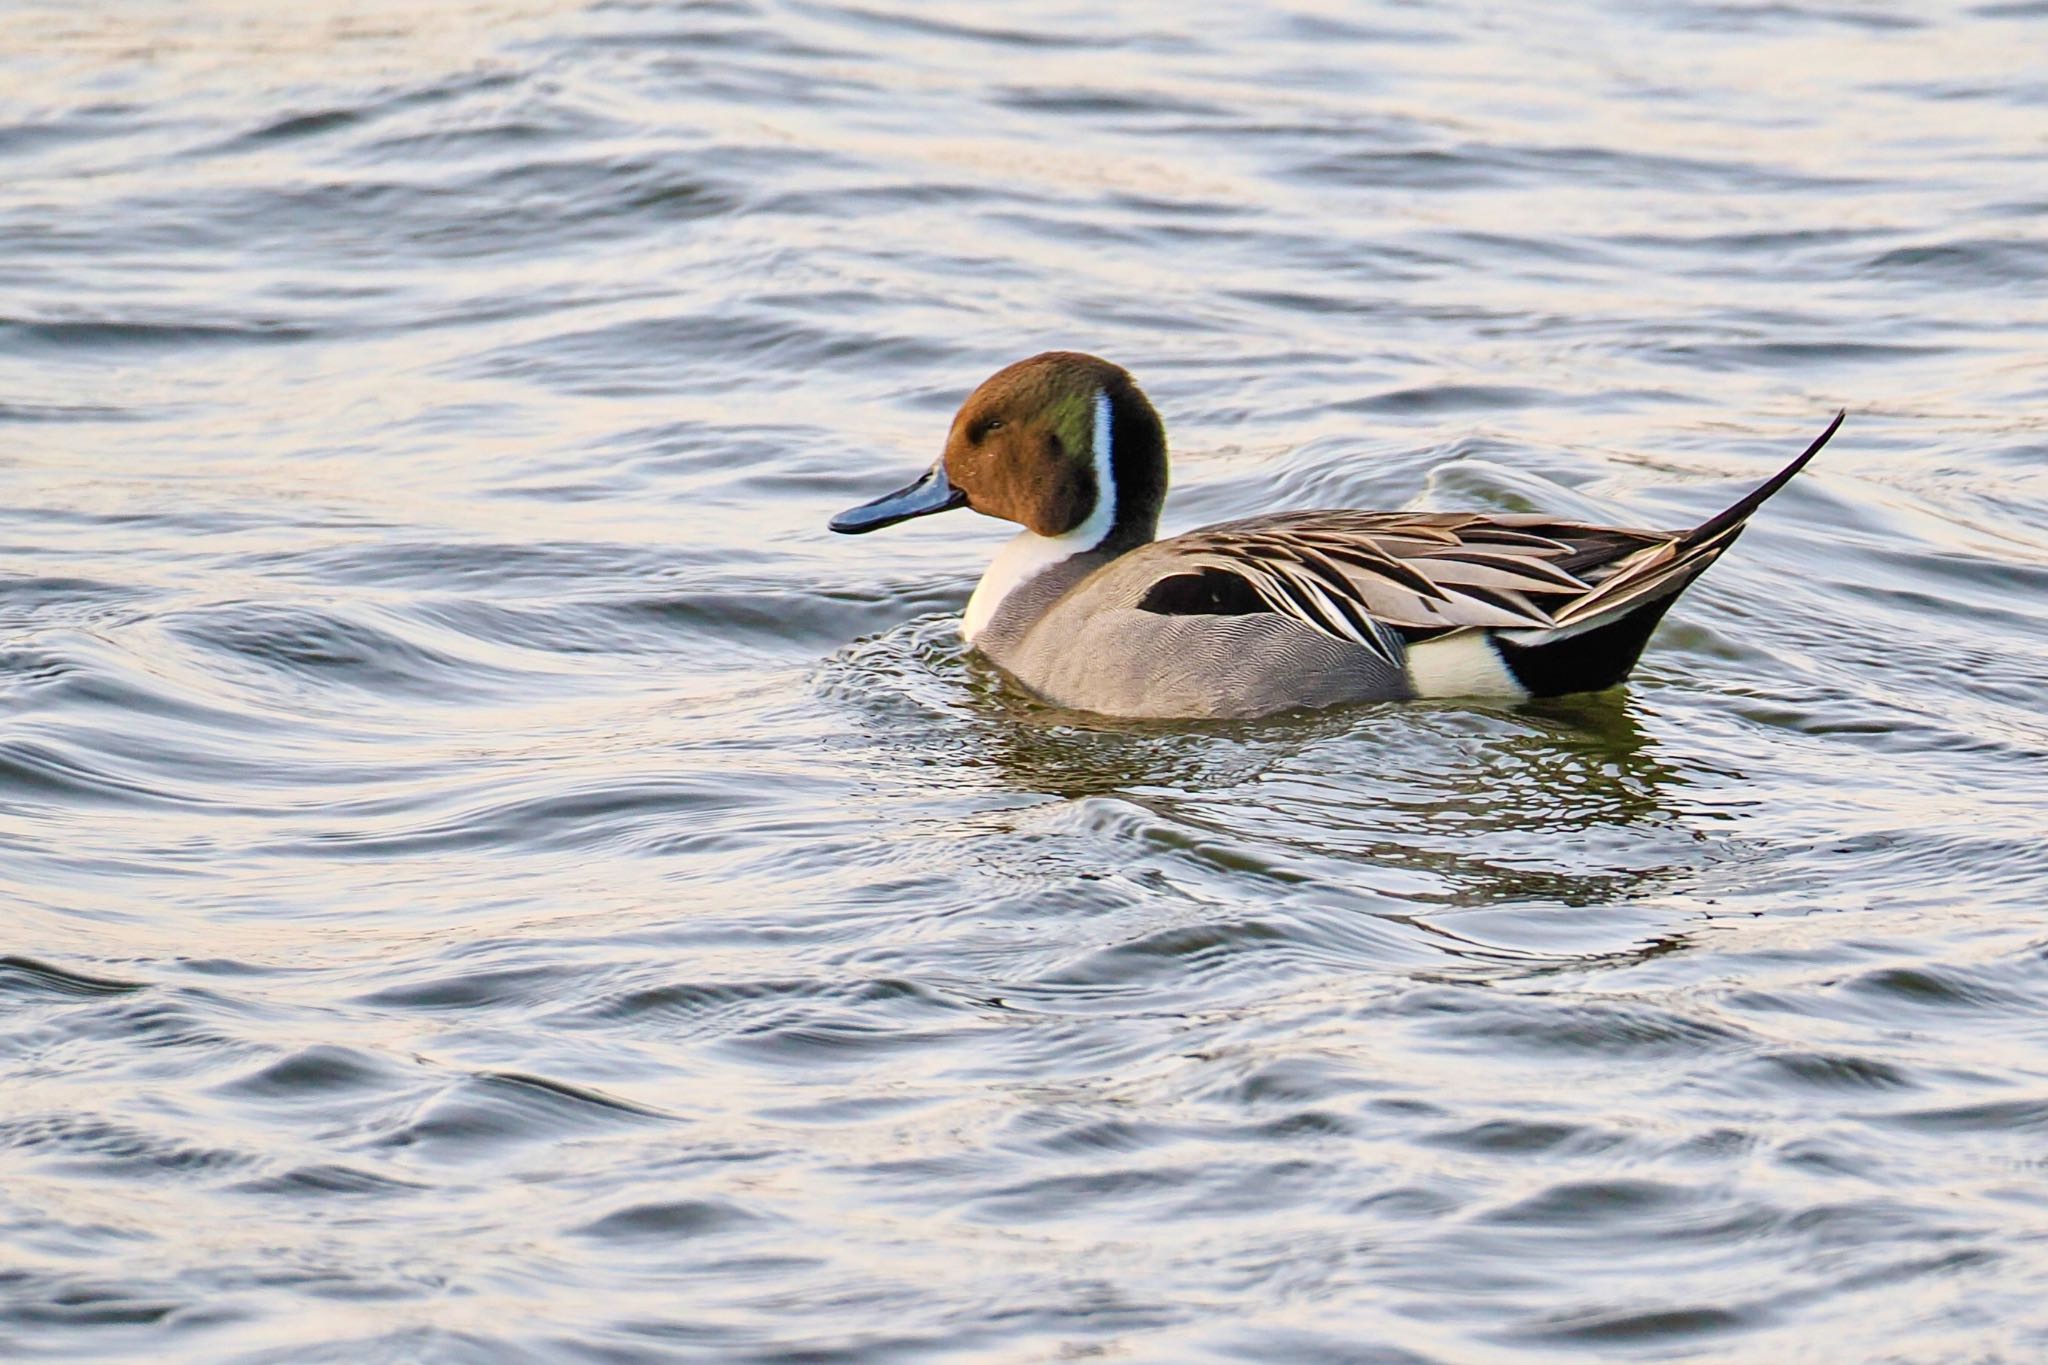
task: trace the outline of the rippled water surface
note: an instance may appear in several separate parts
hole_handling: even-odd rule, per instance
[[[2048,686],[2048,5],[2018,2],[1053,4],[476,0],[299,5],[12,0],[0,32],[0,1347],[7,1360],[2026,1361],[2048,1358]],[[1001,527],[961,514],[854,542],[823,521],[929,462],[963,393],[997,365],[1057,345],[1129,365],[1166,415],[1177,455],[1170,528],[1291,504],[1532,509],[1676,527],[1727,504],[1846,406],[1843,433],[1676,611],[1626,690],[1523,708],[1383,707],[1233,726],[1112,726],[1036,706],[961,651],[953,623]]]

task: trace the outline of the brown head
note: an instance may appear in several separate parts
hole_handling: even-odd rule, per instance
[[[839,515],[831,524],[836,531],[857,533],[961,505],[1016,523],[1044,538],[1074,536],[1092,548],[1124,549],[1152,538],[1166,490],[1167,468],[1164,430],[1149,402],[1124,370],[1099,358],[1075,352],[1048,352],[1006,367],[979,385],[956,413],[941,460],[912,486]]]

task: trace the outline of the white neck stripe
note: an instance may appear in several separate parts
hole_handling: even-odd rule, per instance
[[[1105,540],[1114,525],[1118,499],[1113,467],[1112,436],[1112,404],[1105,389],[1098,389],[1094,398],[1094,418],[1092,466],[1096,491],[1095,507],[1079,526],[1054,539],[1063,543],[1078,542],[1082,549],[1093,550]]]
[[[1117,489],[1114,477],[1112,441],[1112,403],[1105,389],[1098,389],[1094,395],[1092,468],[1096,486],[1096,500],[1088,516],[1075,528],[1058,536],[1044,537],[1027,529],[1004,545],[995,555],[971,597],[962,620],[962,636],[971,644],[985,629],[1007,597],[1040,574],[1078,554],[1094,550],[1105,541],[1116,524]]]

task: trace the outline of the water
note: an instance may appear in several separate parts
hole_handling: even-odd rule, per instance
[[[2047,7],[2037,3],[1071,4],[476,0],[430,6],[12,1],[0,54],[0,1356],[201,1361],[1140,1360],[1154,1361],[2029,1360],[2048,1354],[2048,929],[2042,786],[2048,749]],[[1109,726],[1031,704],[961,652],[952,623],[1001,528],[961,514],[850,541],[823,522],[928,463],[961,396],[996,366],[1054,345],[1098,351],[1138,373],[1177,448],[1170,528],[1287,505],[1480,506],[1679,526],[1729,502],[1848,407],[1843,434],[1674,613],[1627,690],[1523,708],[1384,707],[1234,726]]]

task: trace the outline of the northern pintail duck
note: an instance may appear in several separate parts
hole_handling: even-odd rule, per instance
[[[1160,541],[1154,538],[1168,483],[1166,435],[1157,413],[1126,370],[1087,354],[1052,351],[1006,367],[979,386],[957,412],[941,459],[911,485],[838,515],[830,528],[851,535],[962,505],[1026,528],[997,553],[966,606],[963,637],[1028,690],[1059,706],[1130,718],[1250,717],[1350,702],[1463,696],[1521,698],[1600,690],[1624,680],[1668,606],[1739,537],[1747,518],[1817,453],[1840,425],[1842,414],[1792,463],[1724,511],[1688,530],[1661,531],[1582,525],[1540,515],[1329,510],[1284,512],[1221,523]]]

